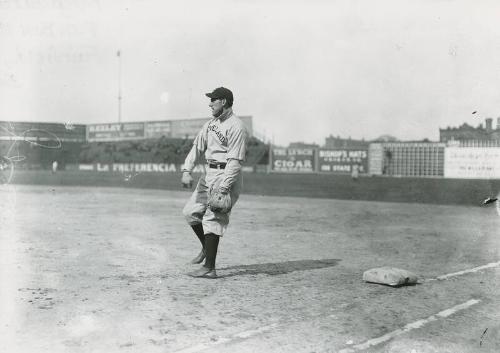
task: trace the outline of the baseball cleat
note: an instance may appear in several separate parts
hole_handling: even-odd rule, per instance
[[[201,268],[195,271],[188,273],[189,276],[199,278],[206,278],[213,279],[217,278],[216,270],[204,267]]]
[[[191,264],[199,264],[205,259],[206,255],[205,250],[202,249],[198,255],[192,260],[191,259]]]

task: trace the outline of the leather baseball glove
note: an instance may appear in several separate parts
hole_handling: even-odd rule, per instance
[[[230,194],[228,190],[224,190],[219,187],[219,183],[215,183],[209,190],[208,197],[208,206],[212,212],[225,213],[229,213],[232,206]]]

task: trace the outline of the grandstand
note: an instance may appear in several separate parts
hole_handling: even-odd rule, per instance
[[[181,165],[192,146],[193,139],[184,139],[162,137],[158,139],[145,139],[129,141],[105,142],[90,142],[83,145],[80,155],[78,159],[78,163],[88,164],[97,163],[138,163],[142,162],[163,163],[171,163],[177,165]],[[246,166],[254,166],[260,164],[268,165],[268,146],[256,138],[251,136],[248,144]]]

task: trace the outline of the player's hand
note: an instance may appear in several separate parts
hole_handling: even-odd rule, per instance
[[[182,175],[181,182],[184,188],[190,188],[192,187],[193,179],[190,173],[190,172],[185,171]]]

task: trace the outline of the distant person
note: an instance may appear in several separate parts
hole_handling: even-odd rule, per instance
[[[58,167],[58,163],[57,161],[53,161],[52,166],[52,172],[54,175],[57,171]]]
[[[354,181],[356,181],[358,179],[359,173],[359,166],[357,165],[353,165],[352,167],[351,176]]]
[[[9,159],[5,157],[1,156],[0,157],[0,185],[3,184],[7,184],[9,181],[9,173],[11,170],[11,163]]]
[[[229,221],[230,212],[226,213],[211,210],[208,204],[209,191],[216,189],[225,195],[230,195],[232,207],[238,199],[242,184],[242,163],[245,158],[248,134],[243,122],[232,112],[233,94],[228,88],[220,87],[205,95],[210,98],[209,108],[210,106],[213,118],[204,125],[193,142],[193,146],[184,162],[182,180],[183,185],[192,182],[191,172],[199,158],[203,153],[207,162],[205,172],[200,178],[192,195],[183,210],[183,214],[200,241],[202,248],[198,255],[190,262],[197,265],[205,260],[204,266],[188,275],[195,277],[212,278],[217,278],[215,266],[219,240],[227,228]]]

